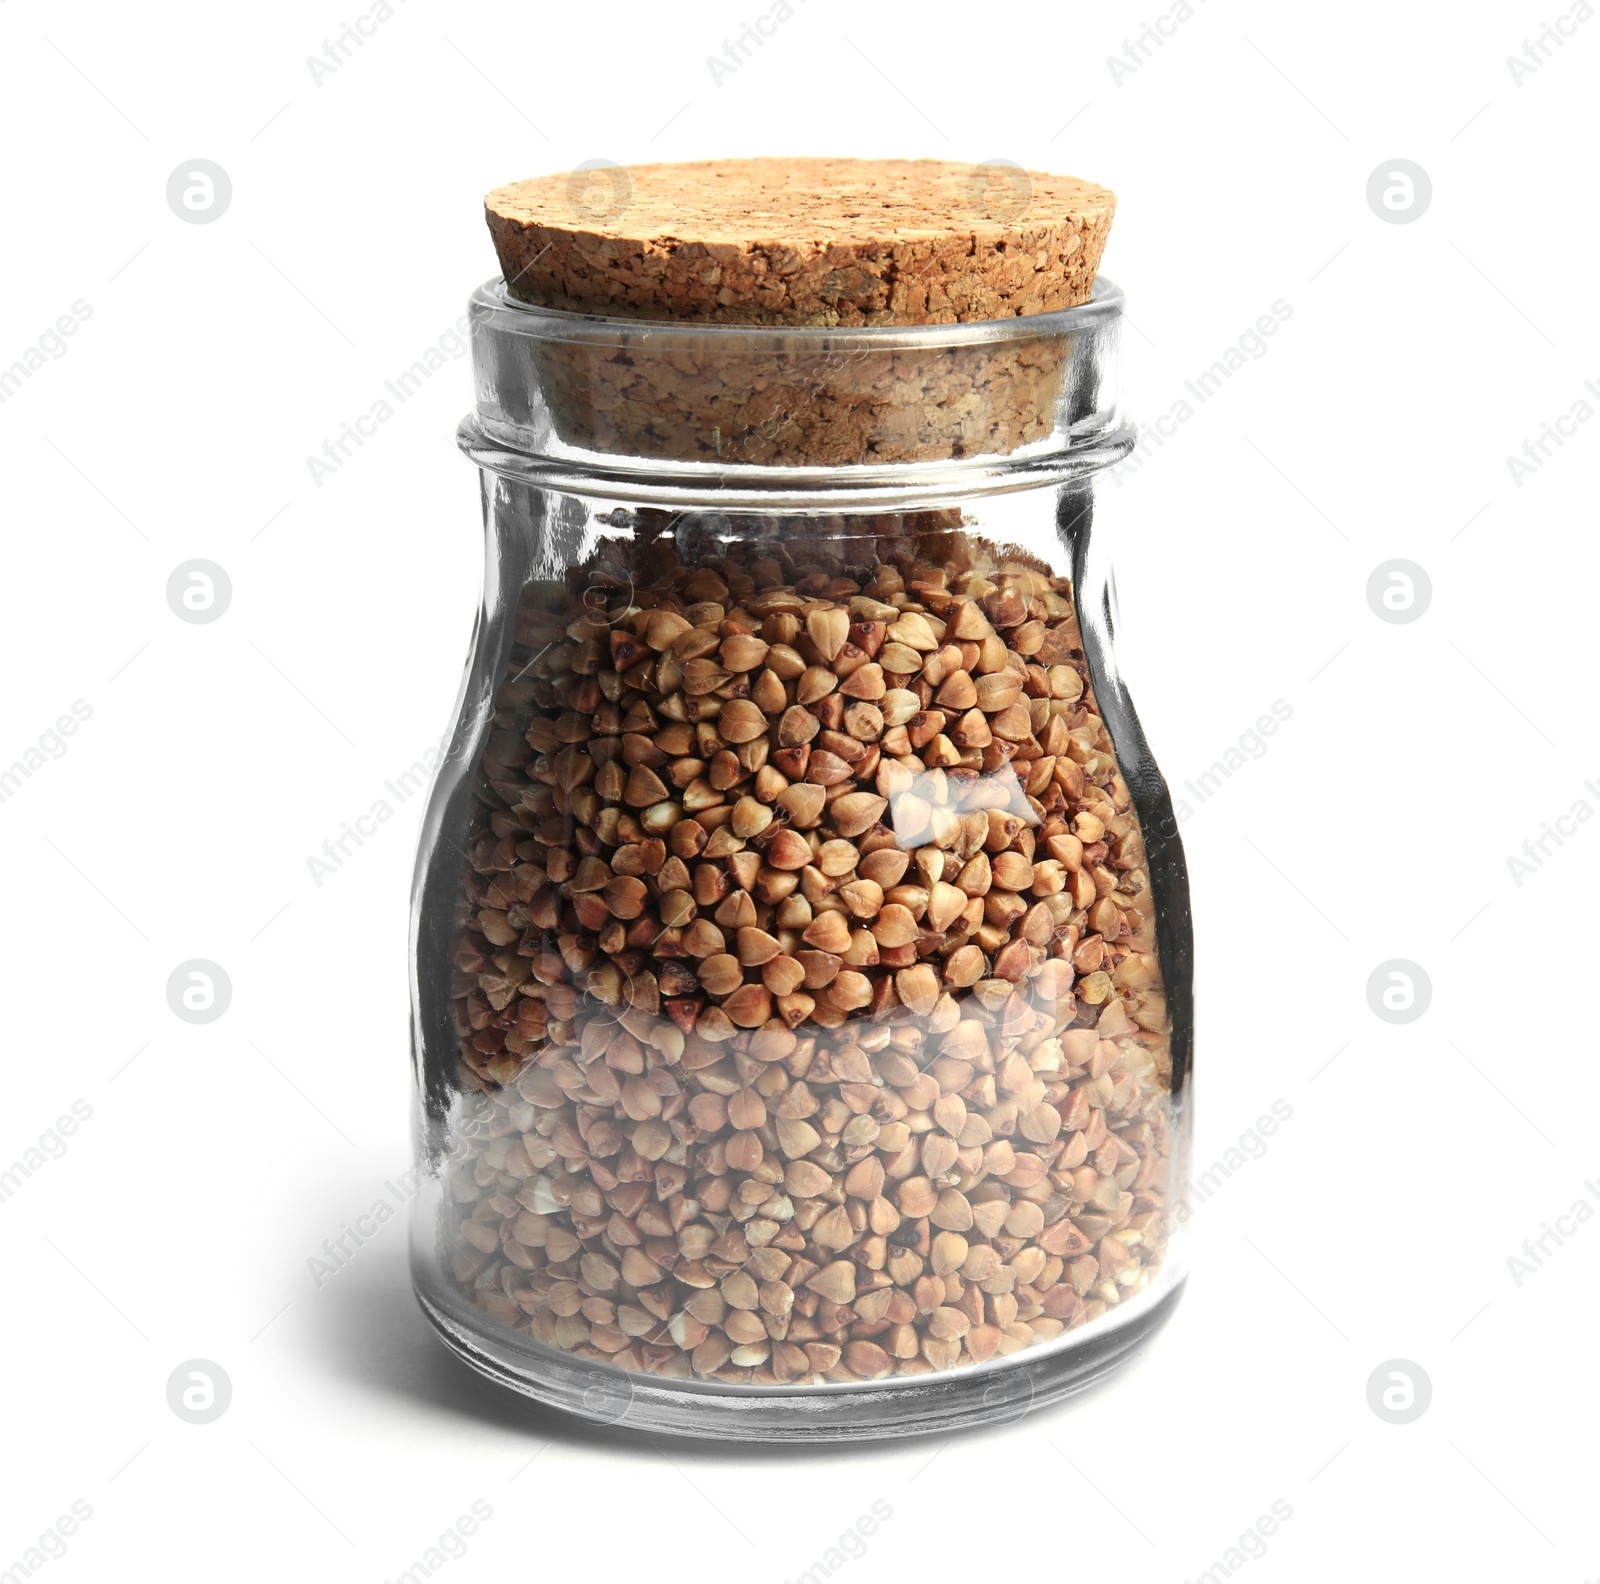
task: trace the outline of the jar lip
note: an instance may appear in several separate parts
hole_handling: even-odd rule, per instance
[[[629,503],[645,502],[668,509],[808,516],[820,511],[873,513],[933,509],[958,503],[970,497],[1065,485],[1080,481],[1122,460],[1135,447],[1136,429],[1126,422],[1085,434],[1062,447],[1038,453],[881,465],[718,467],[619,457],[562,458],[524,449],[486,431],[480,418],[471,414],[459,423],[457,446],[482,472],[526,486]]]
[[[784,352],[842,342],[863,350],[921,350],[1063,337],[1121,316],[1125,300],[1121,288],[1100,274],[1086,303],[1049,312],[998,319],[919,325],[814,326],[724,323],[585,314],[531,304],[511,296],[501,276],[484,282],[472,294],[468,310],[474,322],[492,321],[497,330],[542,341],[599,345],[652,343],[659,347],[736,348],[742,357],[767,349]]]

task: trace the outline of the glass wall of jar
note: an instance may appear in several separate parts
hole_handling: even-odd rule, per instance
[[[412,1227],[416,1290],[443,1339],[484,1374],[587,1417],[671,1432],[781,1440],[887,1435],[1010,1418],[1114,1368],[1171,1313],[1184,1275],[1174,1216],[1187,1136],[1192,1017],[1187,881],[1171,803],[1111,657],[1107,566],[1095,517],[1094,478],[1132,445],[1113,388],[1121,294],[1104,281],[1084,308],[1003,323],[839,332],[643,324],[528,309],[488,286],[473,298],[479,401],[461,442],[481,471],[488,541],[485,591],[455,734],[426,816],[413,909],[417,1146],[425,1180]]]

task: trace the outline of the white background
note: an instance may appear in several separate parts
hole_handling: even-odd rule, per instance
[[[0,766],[23,754],[79,699],[93,716],[0,806],[8,1028],[0,1167],[20,1158],[76,1099],[93,1115],[0,1205],[6,1382],[2,1571],[76,1499],[93,1508],[46,1578],[199,1578],[395,1580],[477,1499],[494,1512],[444,1577],[799,1578],[876,1499],[893,1513],[844,1576],[1198,1579],[1277,1500],[1293,1509],[1247,1577],[1446,1576],[1581,1580],[1600,1572],[1587,1440],[1600,1225],[1588,1221],[1519,1285],[1506,1261],[1579,1198],[1600,1205],[1592,983],[1599,828],[1585,823],[1518,885],[1506,862],[1600,778],[1592,675],[1596,436],[1589,423],[1519,486],[1505,460],[1598,381],[1590,159],[1600,19],[1517,83],[1506,62],[1562,4],[1350,5],[1327,11],[1210,0],[1120,82],[1106,62],[1160,5],[889,7],[802,0],[759,54],[717,85],[705,61],[757,8],[408,1],[320,85],[306,63],[361,4],[60,6],[0,3],[0,145],[5,149],[0,368],[82,299],[93,315],[0,409],[7,559]],[[317,887],[306,863],[447,728],[480,577],[476,481],[452,446],[470,372],[453,361],[320,488],[305,461],[443,336],[494,263],[478,202],[491,185],[576,164],[760,153],[1000,158],[1104,181],[1121,199],[1104,269],[1129,293],[1125,386],[1134,416],[1155,417],[1280,298],[1294,310],[1277,336],[1103,505],[1118,548],[1122,661],[1187,822],[1201,965],[1197,1166],[1213,1163],[1278,1099],[1293,1118],[1194,1215],[1193,1281],[1173,1323],[1129,1370],[1086,1397],[988,1433],[815,1455],[656,1442],[566,1424],[480,1383],[433,1341],[409,1294],[398,1219],[319,1289],[306,1262],[407,1164],[406,905],[418,799]],[[167,976],[191,957],[223,964],[234,992],[225,1016],[196,1028],[168,1010]],[[178,621],[164,597],[169,573],[196,556],[227,569],[233,602],[212,625]],[[170,172],[201,157],[226,169],[234,196],[214,224],[182,224],[164,198]],[[168,1410],[167,1377],[188,1359],[214,1360],[233,1382],[228,1412],[200,1427]],[[1392,1027],[1368,1008],[1368,975],[1396,957],[1424,968],[1433,996],[1421,1019]],[[1414,223],[1385,224],[1367,204],[1368,175],[1402,157],[1426,169],[1434,196]],[[1427,570],[1432,604],[1408,625],[1379,620],[1364,593],[1371,572],[1398,557]],[[1431,1379],[1427,1413],[1394,1426],[1368,1408],[1368,1377],[1397,1358]],[[1279,699],[1291,720],[1203,806],[1183,791]]]

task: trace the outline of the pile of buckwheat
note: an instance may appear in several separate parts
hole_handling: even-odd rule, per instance
[[[658,1377],[758,1384],[854,1382],[976,1365],[1058,1337],[1142,1293],[1160,1265],[1171,1202],[1171,1056],[1144,843],[1089,684],[1069,583],[976,537],[896,518],[899,532],[731,544],[715,565],[664,563],[528,586],[477,787],[455,958],[462,1092],[456,1127],[465,1147],[447,1169],[443,1233],[451,1276],[491,1317],[548,1345]]]

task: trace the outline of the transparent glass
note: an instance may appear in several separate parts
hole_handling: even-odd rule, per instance
[[[496,282],[472,298],[478,403],[460,436],[482,479],[488,569],[453,740],[426,813],[413,904],[413,1049],[418,1099],[413,1271],[422,1306],[448,1345],[492,1379],[587,1418],[673,1433],[777,1441],[889,1436],[1007,1419],[1086,1384],[1125,1359],[1172,1312],[1184,1278],[1176,1208],[1187,1146],[1193,1003],[1187,879],[1171,801],[1112,660],[1108,566],[1094,519],[1095,477],[1132,447],[1113,383],[1122,298],[1106,281],[1085,307],[1025,320],[889,330],[756,330],[586,318],[516,305]]]

